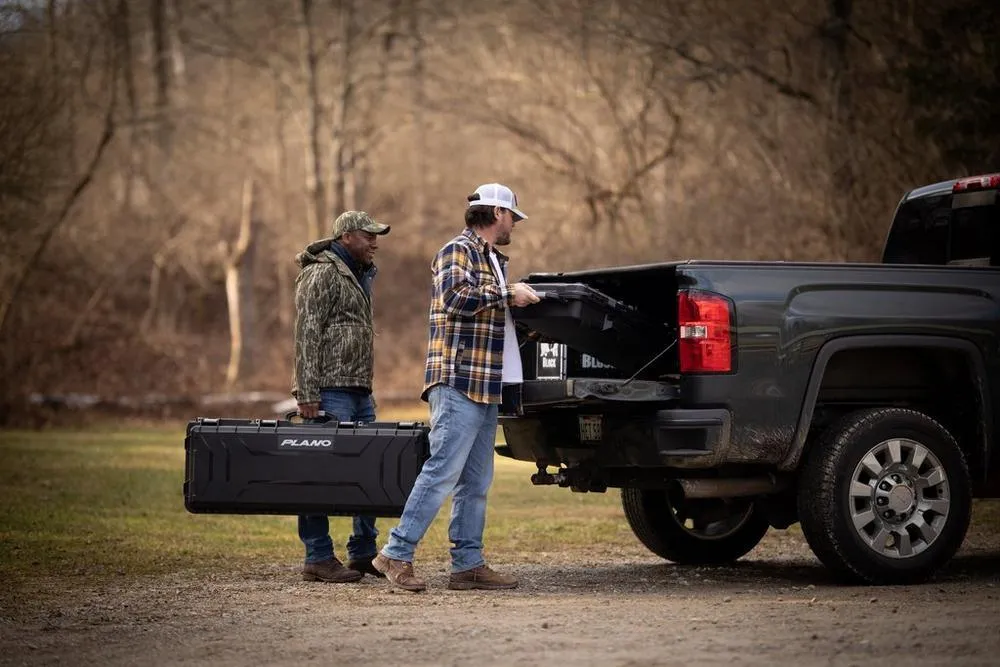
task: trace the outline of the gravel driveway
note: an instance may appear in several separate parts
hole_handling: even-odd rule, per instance
[[[69,590],[61,599],[54,597],[67,581],[38,581],[35,589],[4,593],[0,632],[0,664],[215,665],[276,664],[399,665],[772,665],[776,664],[863,665],[878,660],[936,665],[995,665],[1000,655],[1000,545],[995,537],[970,537],[963,551],[933,583],[911,587],[852,587],[835,584],[796,535],[774,531],[747,557],[730,567],[681,567],[662,562],[633,544],[580,563],[554,551],[527,563],[508,563],[495,557],[493,565],[521,577],[520,588],[500,593],[447,591],[444,561],[417,561],[418,572],[429,577],[430,590],[419,595],[392,591],[384,581],[368,577],[354,585],[301,583],[294,563],[268,564],[210,575],[186,573],[144,579],[122,576],[119,583]]]

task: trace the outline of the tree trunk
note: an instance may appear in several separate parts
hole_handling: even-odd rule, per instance
[[[291,212],[288,196],[290,182],[289,173],[289,163],[285,127],[287,116],[283,90],[279,80],[274,78],[274,146],[272,156],[275,173],[275,188],[278,193],[277,200],[278,215],[282,226],[287,228]],[[293,317],[290,260],[279,253],[275,256],[278,287],[278,296],[277,315],[279,324],[283,330],[291,326]],[[285,244],[279,244],[280,249]]]
[[[153,36],[153,47],[152,62],[155,85],[155,113],[156,137],[159,148],[165,154],[159,159],[163,161],[170,148],[172,130],[170,114],[170,70],[171,50],[169,36],[169,27],[167,15],[167,0],[151,0],[150,7]]]
[[[69,121],[68,142],[68,161],[71,170],[75,173],[81,168],[78,143],[79,139],[77,130],[79,114],[78,110],[77,91],[71,86],[66,95],[67,113]],[[77,8],[76,3],[68,3],[63,12],[65,28],[63,32],[66,43],[77,44]],[[66,69],[72,80],[81,80],[86,77],[88,68],[81,67],[74,59],[67,64]]]
[[[49,74],[51,77],[51,85],[55,86],[61,84],[59,61],[58,42],[58,21],[57,0],[48,0],[46,9],[47,19],[47,53]]]
[[[312,0],[300,0],[300,59],[303,76],[306,82],[307,102],[307,136],[305,144],[306,178],[306,212],[308,239],[321,239],[321,227],[326,216],[326,209],[322,160],[320,145],[320,127],[322,116],[322,104],[319,96],[317,75],[318,57],[315,43],[312,13]]]
[[[253,293],[254,194],[254,182],[250,177],[244,181],[238,238],[234,244],[222,243],[230,334],[230,356],[226,374],[226,386],[231,389],[246,372],[255,347],[254,325],[255,321],[255,311]]]
[[[130,13],[128,0],[118,0],[117,12],[112,22],[116,57],[118,66],[114,74],[116,78],[120,76],[125,93],[126,111],[128,134],[125,164],[119,166],[116,181],[120,189],[116,193],[122,216],[132,216],[137,207],[145,207],[148,203],[148,190],[145,179],[146,172],[141,133],[139,129],[139,97],[136,85],[134,48],[132,38]],[[108,216],[107,223],[112,219]]]
[[[339,82],[332,122],[331,161],[331,194],[330,209],[332,216],[339,215],[347,207],[346,176],[352,168],[353,157],[349,154],[352,150],[347,133],[347,125],[350,115],[354,89],[353,77],[354,21],[354,9],[353,0],[342,0],[339,20],[341,32],[339,67]]]
[[[147,307],[140,324],[140,331],[147,334],[153,329],[154,323],[161,310],[161,302],[163,270],[166,259],[166,253],[162,250],[154,254],[150,271]]]
[[[361,191],[359,161],[352,144],[343,149],[343,163],[339,170],[342,175],[341,182],[342,195],[343,199],[340,210],[358,210],[362,208],[360,197]]]
[[[830,208],[832,224],[831,235],[831,249],[835,259],[846,259],[850,244],[851,202],[854,174],[851,152],[852,132],[852,107],[848,45],[852,7],[852,0],[828,0],[829,15],[824,29],[826,70],[828,79],[828,113],[827,152],[829,167]]]
[[[411,155],[412,165],[412,182],[414,186],[411,190],[415,199],[413,206],[416,216],[416,223],[421,230],[431,220],[427,209],[426,148],[426,131],[424,118],[425,98],[425,84],[423,54],[424,46],[420,23],[420,0],[410,0],[409,25],[411,52],[411,88],[412,124],[414,135],[414,149]]]
[[[345,174],[345,206],[350,209],[359,210],[368,207],[368,188],[371,171],[371,154],[379,140],[379,125],[380,119],[378,111],[387,101],[389,93],[389,69],[393,54],[393,46],[400,31],[399,23],[401,19],[400,0],[389,0],[388,19],[378,36],[378,73],[373,86],[363,98],[363,107],[357,109],[356,115],[363,119],[362,125],[357,132],[353,134],[347,148],[347,156]],[[361,107],[356,102],[355,107]]]
[[[171,84],[172,105],[176,108],[184,110],[187,103],[187,60],[184,49],[184,39],[182,26],[183,14],[181,0],[174,0],[168,5],[167,18],[167,32],[169,43],[170,62]],[[174,121],[173,115],[170,121]]]

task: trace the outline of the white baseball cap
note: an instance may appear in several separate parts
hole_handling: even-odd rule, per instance
[[[480,198],[469,201],[469,206],[479,205],[490,206],[497,206],[508,209],[519,219],[523,220],[527,218],[525,214],[517,208],[517,198],[513,191],[508,187],[498,183],[490,183],[481,185],[474,191]]]

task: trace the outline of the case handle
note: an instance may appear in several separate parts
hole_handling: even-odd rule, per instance
[[[311,421],[314,423],[325,423],[331,421],[333,418],[325,413],[325,411],[319,410],[316,418]],[[293,410],[286,413],[285,418],[286,421],[291,421],[297,416],[302,417],[298,410]]]
[[[568,300],[562,295],[555,291],[539,290],[534,291],[538,297],[543,300],[548,299],[558,301],[564,303]]]

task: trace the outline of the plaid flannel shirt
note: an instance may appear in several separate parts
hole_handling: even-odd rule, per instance
[[[513,289],[506,285],[501,285],[492,268],[489,253],[496,252],[505,277],[508,258],[491,246],[472,229],[468,229],[447,243],[436,255],[432,263],[433,285],[429,319],[429,338],[422,398],[426,401],[428,392],[436,384],[447,384],[462,392],[475,402],[500,404],[501,398],[505,313],[504,307],[513,305]]]

